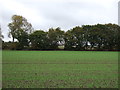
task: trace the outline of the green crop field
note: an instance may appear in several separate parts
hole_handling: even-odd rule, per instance
[[[3,67],[2,76],[3,74],[2,79],[3,79],[2,84],[3,88],[118,88],[118,52],[105,52],[99,51],[101,52],[95,51],[3,51],[2,53],[3,57],[2,62]]]

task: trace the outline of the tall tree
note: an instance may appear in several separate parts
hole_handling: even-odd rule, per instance
[[[25,48],[23,47],[28,46],[28,34],[30,34],[31,33],[33,29],[31,24],[27,21],[27,19],[22,16],[18,15],[13,15],[12,18],[12,22],[8,24],[9,30],[10,28],[9,37],[11,35],[13,39],[13,43],[15,38],[16,39],[19,41],[21,48]]]

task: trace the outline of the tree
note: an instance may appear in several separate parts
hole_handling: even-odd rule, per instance
[[[118,25],[114,24],[96,24],[98,25],[94,25],[88,26],[88,24],[86,28],[86,26],[84,27],[86,35],[88,36],[84,38],[90,43],[91,49],[97,47],[97,50],[117,50],[118,46],[117,48],[119,42],[120,42],[118,38],[119,36],[119,34],[118,34],[120,31],[120,27]]]
[[[83,31],[81,27],[77,26],[72,29],[66,32],[65,37],[65,49],[76,50],[83,50]]]
[[[104,48],[107,48],[109,50],[120,50],[120,45],[119,47],[120,39],[120,26],[117,26],[119,25],[108,23],[110,24],[105,24],[105,29],[107,34],[105,38],[106,38],[106,42],[104,44]]]
[[[29,35],[29,37],[31,44],[31,49],[42,50],[47,49],[48,45],[47,33],[41,30],[38,30],[34,32]]]
[[[49,41],[49,47],[48,45],[49,49],[58,49],[58,46],[64,44],[64,31],[62,31],[59,27],[54,29],[52,28],[49,29],[47,37]]]
[[[89,30],[89,34],[88,41],[90,45],[90,50],[94,50],[97,45],[97,41],[98,37],[97,28],[93,26],[91,26],[91,28]]]
[[[89,36],[88,34],[87,41],[89,42],[91,49],[91,50],[95,48],[95,46],[97,50],[101,50],[103,45],[105,33],[104,30],[105,26],[100,24],[96,24],[98,25],[91,25],[88,30]],[[103,32],[104,32],[104,33],[103,34]]]
[[[33,29],[31,24],[27,21],[27,19],[22,16],[17,15],[13,15],[12,18],[12,22],[8,24],[9,30],[10,28],[9,37],[11,35],[13,39],[13,43],[15,38],[16,39],[17,39],[20,45],[20,47],[21,49],[27,46],[28,46],[29,42],[28,44],[28,34],[30,34],[31,33]]]
[[[80,27],[78,26],[78,27],[73,28],[74,34],[75,35],[77,41],[76,42],[77,42],[77,46],[76,47],[77,50],[85,50],[85,49],[84,47],[89,42],[87,41],[87,37],[85,38],[85,35],[89,34],[86,31],[84,31],[83,27]],[[85,32],[86,32],[86,33]],[[86,34],[87,33],[87,34]]]
[[[68,30],[65,34],[64,41],[65,39],[65,50],[74,50],[75,43],[74,38],[72,35],[71,30]]]

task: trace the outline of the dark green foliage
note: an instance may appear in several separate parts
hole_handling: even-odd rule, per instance
[[[31,49],[40,50],[46,49],[47,45],[48,47],[48,42],[46,41],[48,41],[47,37],[47,33],[41,30],[37,31],[36,31],[29,35],[29,37],[31,44],[30,42],[30,47]]]
[[[9,50],[15,50],[19,49],[19,43],[17,42],[2,42],[2,49],[7,50],[11,49]]]
[[[70,50],[120,50],[120,46],[118,46],[120,42],[120,38],[119,40],[120,36],[119,34],[120,32],[120,26],[119,26],[115,24],[109,24],[101,25],[103,24],[98,24],[96,25],[82,25],[84,26],[80,27],[79,26],[74,28],[70,30],[65,33],[65,49]]]
[[[66,32],[65,37],[65,49],[68,50],[83,50],[84,48],[83,49],[83,44],[84,40],[83,42],[84,38],[83,31],[81,27],[77,26],[79,27],[76,27]]]
[[[49,49],[53,50],[56,49],[54,50],[58,49],[58,46],[64,44],[64,31],[62,31],[59,27],[54,29],[52,28],[49,29],[47,37],[49,41],[49,47],[48,45]]]
[[[65,48],[63,49],[68,50],[120,50],[120,44],[119,46],[120,40],[120,26],[117,26],[119,25],[108,23],[110,24],[105,24],[89,25],[77,26],[71,29],[66,32],[62,31],[59,27],[57,28],[51,28],[47,31],[49,32],[44,32],[44,30],[38,30],[34,32],[31,32],[32,28],[32,25],[29,23],[27,21],[24,17],[16,15],[15,14],[12,18],[12,22],[8,25],[10,29],[9,35],[12,35],[13,39],[13,43],[16,38],[18,42],[18,47],[17,49],[23,50],[27,49],[38,50],[57,50],[59,46],[64,46]],[[10,50],[11,48],[10,46],[10,48],[8,47]],[[6,47],[2,48],[5,49],[5,48]],[[2,45],[5,46],[7,45]],[[5,44],[4,42],[3,44]]]

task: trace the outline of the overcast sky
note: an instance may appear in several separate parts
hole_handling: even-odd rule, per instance
[[[67,30],[79,25],[79,26],[89,24],[98,24],[98,23],[102,24],[109,23],[113,23],[117,24],[118,22],[118,1],[120,0],[0,0],[0,24],[2,28],[2,32],[5,38],[3,39],[6,41],[12,40],[7,37],[8,32],[8,28],[7,26],[11,21],[12,14],[13,15],[21,15],[27,19],[32,25],[35,30],[37,29],[37,30],[39,29],[47,31],[49,28],[54,27],[52,28],[60,27],[64,30],[67,31]]]

